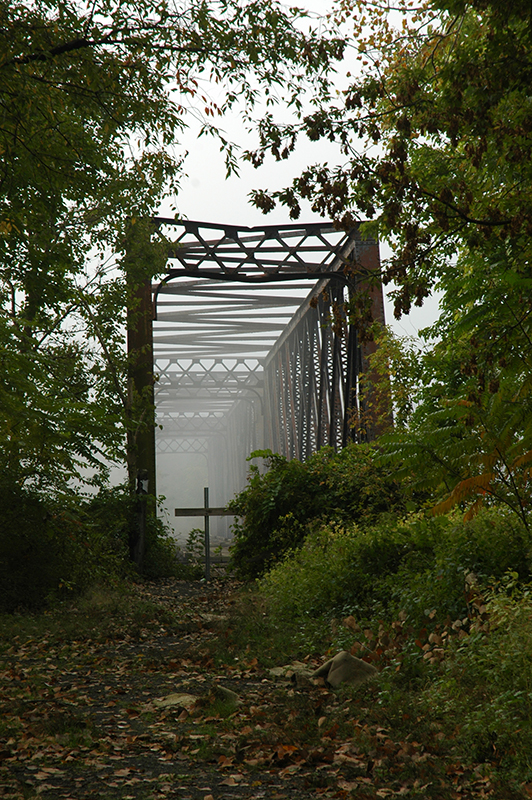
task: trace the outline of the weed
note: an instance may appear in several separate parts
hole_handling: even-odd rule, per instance
[[[33,610],[51,607],[64,600],[71,601],[96,584],[111,584],[133,576],[135,571],[129,559],[128,540],[132,499],[126,485],[103,490],[89,499],[73,494],[53,500],[2,481],[0,487],[2,514],[0,518],[0,611],[12,613],[20,609]],[[151,514],[148,515],[143,575],[148,578],[169,577],[183,577],[174,542],[162,520]]]
[[[33,733],[39,736],[50,736],[56,738],[63,744],[67,744],[72,746],[89,741],[89,743],[93,743],[93,724],[90,718],[75,709],[70,708],[64,711],[54,711],[43,714],[39,718],[32,726]]]
[[[91,587],[77,601],[76,606],[66,602],[58,604],[54,610],[31,614],[0,615],[0,653],[7,654],[10,648],[23,646],[46,636],[50,646],[60,646],[56,658],[68,658],[72,643],[83,641],[103,642],[109,639],[122,638],[126,635],[136,639],[147,629],[159,630],[161,626],[175,624],[176,616],[171,610],[141,598],[124,585],[111,588],[105,585]]]
[[[437,519],[414,515],[405,520],[383,519],[372,527],[360,528],[353,525],[345,529],[330,524],[311,534],[302,547],[274,567],[261,581],[260,588],[269,614],[278,620],[299,622],[302,630],[309,633],[313,627],[311,620],[322,621],[314,630],[323,631],[323,621],[336,617],[354,616],[363,627],[382,619],[390,622],[404,611],[409,623],[419,629],[433,625],[435,620],[464,618],[469,613],[464,576],[473,573],[479,585],[486,585],[494,579],[500,579],[508,569],[514,569],[519,580],[530,579],[529,561],[530,537],[518,523],[504,514],[487,512],[466,524],[452,516]]]
[[[476,565],[492,563],[488,554],[477,556],[465,537],[483,541],[484,530],[456,532],[455,521],[436,521],[435,529],[443,534],[424,551],[426,569],[437,575],[447,546],[450,562],[460,564],[459,585],[443,605],[439,586],[432,590],[428,576],[419,595],[419,573],[409,567],[400,572],[403,583],[396,587],[396,597],[418,597],[400,618],[369,619],[365,630],[351,618],[352,628],[345,627],[340,618],[325,613],[310,615],[305,604],[329,596],[330,586],[323,589],[323,572],[328,578],[336,574],[337,586],[342,586],[342,564],[348,572],[350,558],[360,552],[360,541],[336,532],[319,542],[309,542],[285,564],[277,566],[267,578],[243,590],[227,630],[212,646],[219,647],[217,657],[232,663],[256,657],[262,666],[277,665],[318,652],[322,655],[344,648],[375,661],[380,672],[377,680],[355,689],[347,686],[325,695],[283,689],[283,720],[270,716],[271,736],[289,719],[300,747],[322,747],[329,740],[351,741],[366,766],[353,765],[352,779],[371,767],[370,775],[399,789],[408,782],[413,797],[443,798],[439,786],[449,782],[459,785],[492,783],[496,796],[519,798],[522,784],[532,781],[532,590],[522,584],[518,571],[511,571],[484,587],[470,573],[464,581],[464,570],[473,563],[461,558],[469,550]],[[486,529],[507,542],[512,539],[513,533],[497,520]],[[446,608],[454,609],[457,602],[464,617],[455,621],[444,615]],[[383,576],[375,584],[375,593],[390,589]],[[431,526],[418,527],[418,543]],[[501,541],[494,541],[494,551],[501,553]]]
[[[235,703],[221,698],[215,698],[214,701],[209,709],[209,714],[215,717],[218,717],[223,719],[227,719],[235,713]]]
[[[382,514],[402,514],[405,510],[405,498],[400,486],[391,472],[376,463],[375,452],[370,446],[350,445],[337,454],[331,447],[322,448],[303,463],[296,459],[288,460],[268,450],[254,452],[249,458],[261,457],[266,460],[268,471],[264,474],[253,464],[248,485],[229,505],[238,518],[233,527],[235,539],[231,551],[233,564],[240,576],[250,578],[261,575],[265,569],[302,544],[311,530],[324,521],[345,525],[354,520],[364,525],[374,521]]]
[[[465,760],[492,764],[498,772],[510,779],[517,775],[532,779],[532,597],[527,594],[513,599],[502,593],[493,593],[487,601],[487,609],[490,616],[490,631],[480,631],[453,644],[434,678],[423,693],[423,703],[444,719],[453,721],[459,729],[452,732]]]

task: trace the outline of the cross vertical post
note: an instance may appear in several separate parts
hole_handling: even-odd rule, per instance
[[[204,520],[205,561],[205,580],[210,581],[210,519],[208,514],[206,514]],[[204,506],[207,511],[209,508],[209,487],[204,487]]]

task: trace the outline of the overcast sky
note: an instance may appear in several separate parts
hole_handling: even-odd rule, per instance
[[[327,142],[301,142],[296,151],[288,161],[277,162],[272,158],[267,159],[261,168],[255,169],[247,162],[241,161],[240,175],[227,178],[223,158],[216,140],[208,136],[198,137],[199,126],[193,123],[190,128],[182,137],[182,149],[189,152],[185,164],[187,176],[183,179],[180,193],[173,203],[168,201],[161,208],[161,215],[174,216],[173,205],[177,205],[177,214],[192,220],[248,226],[271,224],[285,224],[290,222],[287,209],[279,206],[267,215],[252,206],[249,200],[249,193],[256,188],[277,189],[288,185],[293,178],[309,165],[327,161],[331,164],[341,163],[344,159],[335,146]],[[394,319],[392,304],[386,301],[386,320],[401,335],[417,335],[417,330],[432,323],[436,319],[438,308],[437,299],[429,297],[422,309],[413,309],[410,315],[398,321]],[[223,126],[228,137],[252,147],[252,140],[246,139],[236,112],[232,117],[223,120]],[[319,215],[312,211],[308,203],[302,206],[301,222],[324,221]],[[385,245],[381,246],[381,257],[389,252]]]
[[[270,157],[260,169],[254,169],[248,162],[241,162],[240,175],[226,178],[223,156],[215,139],[208,137],[198,138],[199,126],[191,120],[190,128],[181,138],[182,151],[189,152],[185,165],[187,176],[183,179],[181,191],[174,201],[168,200],[160,209],[160,215],[173,217],[176,212],[178,216],[205,222],[252,226],[271,224],[285,224],[290,222],[286,208],[280,206],[266,216],[248,202],[251,189],[279,189],[288,186],[292,179],[311,164],[327,162],[334,164],[342,163],[343,158],[336,147],[327,142],[302,142],[289,160],[277,163]],[[201,505],[204,479],[190,468],[184,469],[177,464],[175,457],[158,454],[158,491],[166,495],[168,509],[180,506]],[[392,304],[388,301],[386,305],[387,321],[399,335],[416,336],[418,330],[432,323],[437,315],[437,300],[429,298],[422,309],[414,309],[409,316],[400,321],[394,320]],[[237,112],[221,121],[227,138],[252,148],[255,142],[246,138]],[[302,207],[301,222],[324,221],[307,205]],[[175,527],[186,533],[194,521],[181,519]],[[325,11],[329,10],[330,4],[320,0],[307,0]],[[381,256],[387,256],[386,247],[381,246]],[[169,522],[173,524],[176,520],[169,516]],[[176,481],[177,472],[181,477]]]

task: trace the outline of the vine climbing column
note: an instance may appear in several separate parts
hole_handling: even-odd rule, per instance
[[[130,556],[140,570],[142,566],[145,547],[145,533],[148,513],[155,513],[156,480],[155,428],[154,376],[153,361],[153,310],[151,284],[157,262],[151,241],[149,225],[144,221],[132,221],[128,235],[127,248],[124,264],[126,275],[127,297],[128,404],[127,413],[127,459],[129,483],[134,499],[134,508],[130,530]]]

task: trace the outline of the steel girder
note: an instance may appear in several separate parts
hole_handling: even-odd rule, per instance
[[[157,420],[162,429],[157,436],[158,452],[205,452],[213,464],[222,458],[226,468],[209,482],[223,484],[224,501],[245,485],[247,455],[254,449],[268,447],[289,457],[305,459],[325,443],[340,448],[353,436],[348,420],[358,403],[358,376],[369,348],[360,348],[355,330],[339,318],[343,303],[364,275],[379,268],[378,245],[372,240],[362,240],[357,229],[347,232],[337,230],[329,223],[242,228],[204,223],[156,219],[155,231],[169,254],[167,273],[153,290],[156,307],[154,334]],[[374,317],[383,321],[382,288],[373,289]],[[335,331],[331,328],[331,307],[336,307]]]
[[[190,221],[159,218],[154,220],[155,233],[165,247],[169,260],[174,262],[174,269],[169,268],[169,279],[173,277],[173,272],[194,277],[210,277],[215,279],[240,280],[253,283],[269,280],[290,280],[292,276],[310,277],[336,273],[361,239],[357,228],[347,232],[338,229],[331,223],[292,224],[251,228]]]
[[[314,452],[327,444],[338,449],[356,438],[355,430],[350,426],[349,416],[357,407],[357,381],[362,365],[362,352],[358,344],[357,333],[347,322],[343,305],[347,299],[344,287],[340,285],[326,286],[321,285],[313,295],[305,311],[287,330],[269,353],[264,365],[267,439],[273,450],[291,458],[305,460]],[[332,305],[336,307],[335,332],[331,326]]]

